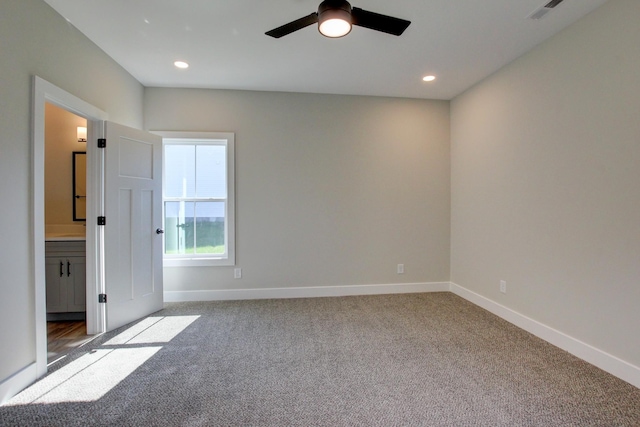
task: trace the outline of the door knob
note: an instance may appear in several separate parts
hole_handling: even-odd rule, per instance
[[[163,234],[164,232],[164,230],[160,228],[157,228],[156,230],[156,234]]]

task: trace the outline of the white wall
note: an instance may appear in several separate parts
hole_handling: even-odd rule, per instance
[[[147,88],[145,92],[145,127],[150,130],[225,131],[236,132],[237,246],[237,265],[243,268],[243,279],[234,280],[232,267],[165,268],[165,290],[177,291],[440,282],[449,280],[450,183],[449,156],[449,102],[367,97],[238,91]],[[397,263],[405,264],[405,275],[396,274]]]
[[[451,276],[453,282],[630,363],[640,367],[640,163],[640,25],[640,3],[636,0],[611,0],[591,14],[452,101],[452,231]],[[508,294],[498,293],[500,279],[507,280]]]
[[[35,361],[34,292],[33,262],[30,258],[32,229],[31,182],[31,162],[30,119],[32,75],[37,75],[109,113],[112,120],[138,127],[142,127],[142,86],[41,0],[0,0],[0,109],[0,217],[1,254],[0,269],[3,273],[0,282],[0,348],[0,384],[9,377]]]

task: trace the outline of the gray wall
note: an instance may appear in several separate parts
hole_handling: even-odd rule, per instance
[[[142,128],[142,86],[41,0],[0,0],[0,158],[0,219],[1,252],[0,261],[0,326],[0,382],[35,361],[34,291],[33,262],[31,258],[32,213],[31,196],[31,171],[30,110],[32,94],[31,83],[32,75],[37,75],[109,113],[112,120]]]
[[[243,279],[233,279],[233,267],[205,267],[165,268],[165,291],[206,290],[338,285],[415,283],[449,281],[450,202],[449,137],[449,102],[367,97],[212,90],[146,88],[145,93],[145,125],[148,130],[231,131],[236,133],[237,263],[243,270]],[[405,275],[396,274],[397,263],[405,264]]]
[[[638,81],[640,66],[640,2],[636,0],[611,0],[602,7],[454,100],[452,106],[452,281],[501,304],[640,367],[640,309],[640,85]],[[499,293],[500,279],[507,280],[508,294]]]

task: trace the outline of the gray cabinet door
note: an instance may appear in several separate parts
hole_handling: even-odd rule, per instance
[[[46,301],[47,313],[59,313],[67,311],[67,297],[66,274],[66,266],[64,258],[54,257],[47,257],[45,261],[46,287]]]
[[[69,257],[67,260],[70,273],[67,277],[67,312],[84,312],[86,309],[86,257]]]
[[[46,299],[47,313],[84,312],[86,309],[86,257],[48,257],[45,259],[46,275]]]

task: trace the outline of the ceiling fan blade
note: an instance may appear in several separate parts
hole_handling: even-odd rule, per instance
[[[376,13],[353,7],[352,10],[352,24],[398,36],[402,34],[411,23],[410,21]]]
[[[281,26],[265,33],[267,35],[275,38],[279,38],[318,22],[318,15],[315,11],[314,13]]]

